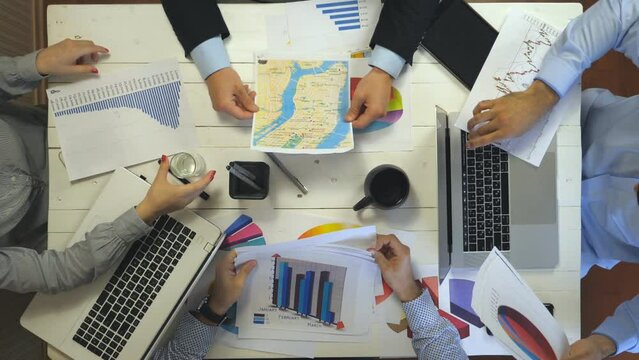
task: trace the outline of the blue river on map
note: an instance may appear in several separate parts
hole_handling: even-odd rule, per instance
[[[307,75],[312,75],[325,72],[338,62],[334,61],[325,61],[318,67],[306,69],[302,69],[298,63],[294,63],[294,67],[289,82],[283,92],[282,97],[282,104],[289,104],[283,106],[281,115],[269,125],[255,132],[254,143],[257,143],[291,119],[296,109],[294,98],[296,92],[297,84],[301,77]],[[339,118],[333,131],[323,139],[318,146],[317,149],[331,148],[335,148],[342,142],[349,132],[349,124],[343,120],[348,109],[348,87],[345,83],[342,87],[339,94],[339,105],[338,114]]]

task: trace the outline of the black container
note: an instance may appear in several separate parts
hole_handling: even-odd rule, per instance
[[[262,188],[262,191],[258,191],[229,172],[229,194],[232,199],[262,200],[267,197],[269,190],[269,183],[270,169],[269,165],[263,162],[247,162],[235,161],[234,163],[247,170],[255,176],[255,180],[253,180],[258,186]]]

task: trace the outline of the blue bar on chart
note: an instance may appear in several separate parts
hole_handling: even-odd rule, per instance
[[[86,113],[118,108],[127,108],[138,109],[162,125],[176,129],[179,125],[179,110],[181,86],[180,81],[174,81],[169,83],[126,94],[113,97],[59,111],[53,112],[56,117],[67,115]]]
[[[314,318],[326,325],[337,324],[336,311],[340,312],[346,268],[342,267],[299,260],[276,257],[274,261],[273,296],[272,304],[282,310],[293,310],[299,315],[305,318],[309,317]],[[337,279],[339,286],[336,293],[335,279]]]
[[[316,8],[321,11],[322,14],[329,15],[329,19],[334,20],[334,22],[337,27],[338,31],[356,30],[361,28],[358,0],[338,0],[336,1],[332,1],[316,4]]]

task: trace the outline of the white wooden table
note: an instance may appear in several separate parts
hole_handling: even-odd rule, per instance
[[[342,219],[347,222],[370,224],[416,232],[422,251],[414,254],[421,263],[433,264],[437,263],[437,185],[435,104],[453,113],[462,107],[468,91],[440,65],[421,50],[415,56],[411,103],[413,115],[413,152],[352,153],[338,155],[306,156],[281,156],[284,162],[311,191],[303,197],[279,170],[272,168],[270,194],[266,200],[257,202],[231,199],[228,195],[228,175],[221,173],[207,191],[212,195],[209,201],[196,200],[191,206],[208,219],[240,208],[269,207],[283,215],[303,212]],[[91,40],[110,49],[111,54],[97,66],[104,73],[170,57],[179,59],[186,91],[194,113],[202,153],[209,167],[220,170],[231,160],[258,160],[270,163],[264,154],[249,150],[250,122],[236,120],[212,110],[206,87],[193,64],[186,58],[160,5],[61,5],[48,7],[48,41],[53,44],[66,38]],[[556,317],[565,329],[571,342],[580,337],[580,210],[581,158],[579,108],[561,126],[557,137],[560,262],[554,270],[523,272],[524,277],[543,301],[554,303]],[[111,175],[105,174],[71,184],[59,157],[60,147],[53,117],[49,116],[50,199],[49,224],[49,247],[61,249],[72,235]],[[266,48],[265,17],[283,12],[283,4],[222,4],[221,8],[233,36],[225,43],[232,63],[245,82],[252,84],[254,80],[253,63],[254,51]],[[396,164],[407,172],[412,184],[410,197],[401,209],[386,212],[370,209],[355,214],[350,207],[363,195],[363,179],[370,169],[382,163]],[[506,14],[513,8],[519,8],[536,15],[559,28],[564,28],[570,20],[582,12],[581,4],[575,3],[516,3],[501,4],[479,3],[471,5],[495,28],[499,28]],[[377,356],[377,347],[373,344],[336,345],[318,346],[318,356]],[[273,355],[218,346],[215,350],[216,357],[261,357]],[[158,166],[154,162],[130,168],[137,173],[154,174]],[[49,80],[51,88],[73,79],[53,79]]]

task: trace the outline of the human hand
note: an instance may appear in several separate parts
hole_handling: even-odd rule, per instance
[[[215,110],[227,113],[238,119],[251,119],[254,113],[260,110],[255,103],[256,92],[250,90],[248,86],[243,84],[239,76],[235,70],[229,67],[220,70],[210,75],[206,81],[213,107]]]
[[[136,208],[137,213],[144,222],[150,224],[158,217],[183,208],[195,199],[209,184],[213,179],[215,175],[215,171],[210,171],[198,181],[190,184],[182,185],[176,185],[169,183],[167,178],[169,170],[169,162],[165,154],[163,155],[160,167],[154,181],[143,200]]]
[[[584,339],[580,340],[571,345],[568,355],[561,359],[563,360],[600,360],[608,357],[616,353],[616,344],[611,339],[606,336],[596,334]]]
[[[38,72],[43,75],[66,75],[88,73],[98,74],[98,69],[94,66],[87,63],[96,63],[99,59],[99,54],[105,54],[110,51],[104,47],[96,45],[91,41],[83,40],[75,40],[65,39],[65,40],[43,49],[39,52],[36,58],[36,67]]]
[[[236,268],[234,263],[237,256],[236,251],[232,251],[225,256],[216,266],[216,277],[211,288],[209,302],[208,302],[210,310],[217,315],[224,315],[228,310],[239,298],[241,294],[248,276],[257,265],[256,260],[251,260],[244,263]]]
[[[395,235],[382,235],[378,234],[375,248],[370,250],[381,270],[383,278],[388,285],[390,286],[397,295],[400,301],[407,302],[415,299],[421,295],[422,290],[415,281],[412,270],[409,247],[403,245]]]
[[[559,101],[559,97],[550,87],[540,80],[535,80],[527,90],[522,92],[514,92],[496,99],[480,101],[473,110],[473,117],[468,121],[467,126],[470,133],[467,148],[475,148],[487,145],[498,140],[520,136],[535,125],[535,123]]]
[[[346,116],[345,120],[352,123],[353,127],[358,128],[365,128],[376,119],[386,115],[388,105],[391,95],[393,78],[387,73],[380,69],[373,67],[365,77],[359,82],[351,100],[351,106]]]

